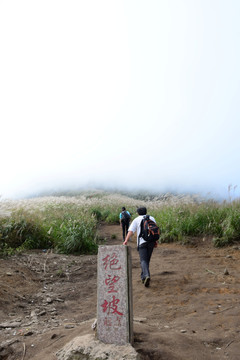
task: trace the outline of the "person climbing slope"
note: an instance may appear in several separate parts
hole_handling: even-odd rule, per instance
[[[131,216],[130,212],[125,209],[127,208],[123,207],[122,206],[122,210],[120,214],[119,215],[120,225],[122,228],[123,241],[125,240],[128,230],[130,222]]]
[[[146,207],[142,207],[137,209],[138,217],[133,220],[130,226],[125,240],[122,245],[126,245],[132,235],[137,231],[137,245],[139,253],[141,268],[141,279],[143,284],[148,287],[150,283],[150,272],[149,267],[152,254],[153,250],[157,245],[157,241],[159,238],[159,229],[154,218],[154,217],[147,215],[147,211]]]

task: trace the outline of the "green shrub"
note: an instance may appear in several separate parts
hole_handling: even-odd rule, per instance
[[[55,246],[58,251],[66,254],[73,253],[86,254],[93,253],[97,252],[96,227],[96,222],[94,218],[86,219],[82,219],[78,221],[76,220],[71,221],[67,221],[61,224],[61,228],[57,231],[55,239]]]
[[[14,213],[11,218],[3,219],[0,224],[1,238],[1,243],[10,248],[17,248],[21,246],[25,246],[27,248],[39,248],[46,247],[47,243],[47,239],[41,226],[35,218],[30,216],[26,213],[22,211],[18,211]]]
[[[215,247],[222,247],[227,246],[232,244],[232,242],[229,238],[223,237],[219,238],[213,238],[213,240],[212,240]]]
[[[29,212],[22,210],[13,212],[12,216],[0,220],[0,232],[1,236],[0,251],[3,254],[11,251],[8,249],[24,250],[22,249],[54,248],[61,252],[68,253],[96,253],[97,249],[96,228],[97,222],[96,217],[89,214],[86,210],[77,208],[74,205],[66,206],[60,205],[54,206],[47,206],[43,212]]]
[[[102,220],[103,218],[103,216],[101,210],[98,208],[95,208],[91,209],[91,214],[95,216],[98,221]]]
[[[101,221],[106,221],[106,220],[110,214],[110,210],[108,209],[104,209],[103,207],[103,209],[99,207],[94,207],[96,208],[91,208],[90,210],[90,214],[96,217],[96,218],[98,222]]]
[[[119,213],[118,215],[115,211],[115,213],[109,213],[106,219],[106,223],[111,224],[116,224],[118,223],[119,225]]]
[[[156,220],[160,227],[161,235],[161,242],[179,241],[185,236],[202,236],[211,235],[216,237],[214,242],[215,246],[224,246],[228,244],[232,244],[233,241],[240,241],[240,208],[239,204],[221,204],[223,205],[212,203],[203,203],[205,204],[190,205],[186,205],[179,207],[164,207],[153,212]]]

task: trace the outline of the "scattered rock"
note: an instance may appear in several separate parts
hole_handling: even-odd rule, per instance
[[[91,326],[91,327],[93,331],[97,329],[97,319],[95,319],[92,325]]]
[[[30,336],[34,334],[34,332],[32,331],[28,331],[24,333],[24,336]]]
[[[30,316],[32,317],[36,317],[36,311],[34,310],[32,310]]]
[[[21,324],[21,322],[4,322],[6,323],[1,323],[0,326],[0,328],[15,328],[20,326]]]
[[[7,340],[1,343],[1,348],[3,348],[3,349],[17,342],[19,342],[19,340],[17,339],[9,339],[11,340]]]
[[[144,323],[148,320],[147,319],[142,317],[134,317],[133,321],[137,322]]]
[[[227,268],[225,268],[224,273],[224,275],[229,275],[229,272]]]
[[[76,327],[72,324],[67,324],[63,327],[65,327],[65,329],[70,329]]]
[[[130,344],[126,345],[105,344],[95,339],[93,334],[76,337],[59,351],[56,354],[58,360],[70,360],[74,358],[74,360],[88,359],[89,360],[99,359],[104,360],[124,360],[122,359],[131,360],[139,360],[142,358]]]
[[[37,315],[42,316],[46,314],[46,311],[44,310],[42,311]]]

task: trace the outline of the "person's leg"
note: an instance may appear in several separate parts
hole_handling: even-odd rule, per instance
[[[126,226],[126,234],[127,234],[129,226],[129,221],[127,221]]]
[[[125,227],[125,236],[127,236],[129,226],[129,222],[126,222]],[[129,238],[129,240],[130,240],[130,239]]]
[[[148,249],[147,258],[148,270],[149,276],[150,278],[150,271],[149,266],[150,268],[150,262],[151,258],[155,243],[151,242],[147,244],[147,251]]]
[[[147,278],[151,279],[150,278],[150,272],[149,267],[150,261],[154,246],[154,243],[148,243],[143,246],[145,247],[139,247],[139,252],[141,267],[142,271],[141,274],[141,278],[143,282]],[[149,286],[149,282],[148,280],[148,284]]]
[[[148,256],[148,248],[146,247],[139,247],[139,253],[141,268],[141,280],[144,281],[144,279],[148,276],[149,276]]]
[[[125,235],[126,233],[125,228],[125,224],[126,223],[122,222],[122,228],[123,242],[125,239]]]

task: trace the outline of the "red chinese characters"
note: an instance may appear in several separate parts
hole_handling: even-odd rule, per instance
[[[105,284],[107,285],[108,289],[108,293],[117,292],[116,288],[115,287],[116,284],[120,278],[121,277],[114,275],[112,278],[111,275],[107,275],[109,276],[105,279]]]
[[[117,255],[118,254],[114,253],[110,256],[111,255],[107,255],[103,260],[103,264],[106,271],[108,267],[112,270],[119,270],[121,269],[121,265],[119,266],[118,264],[119,260],[117,259]]]
[[[103,307],[103,312],[107,312],[108,316],[110,313],[115,314],[115,313],[122,316],[124,314],[120,312],[119,313],[117,306],[120,300],[115,298],[114,294],[112,300],[113,301],[108,302],[106,299],[104,302],[101,306]]]
[[[121,325],[120,319],[123,314],[121,310],[120,301],[119,297],[117,295],[119,289],[118,285],[121,278],[119,273],[121,269],[121,265],[119,261],[117,253],[107,254],[102,260],[102,264],[105,271],[104,285],[105,285],[107,294],[111,294],[114,293],[111,298],[107,297],[101,305],[102,309],[106,316],[104,322],[104,326],[112,326],[114,322],[117,327]],[[115,320],[113,319],[112,315],[114,316]]]

